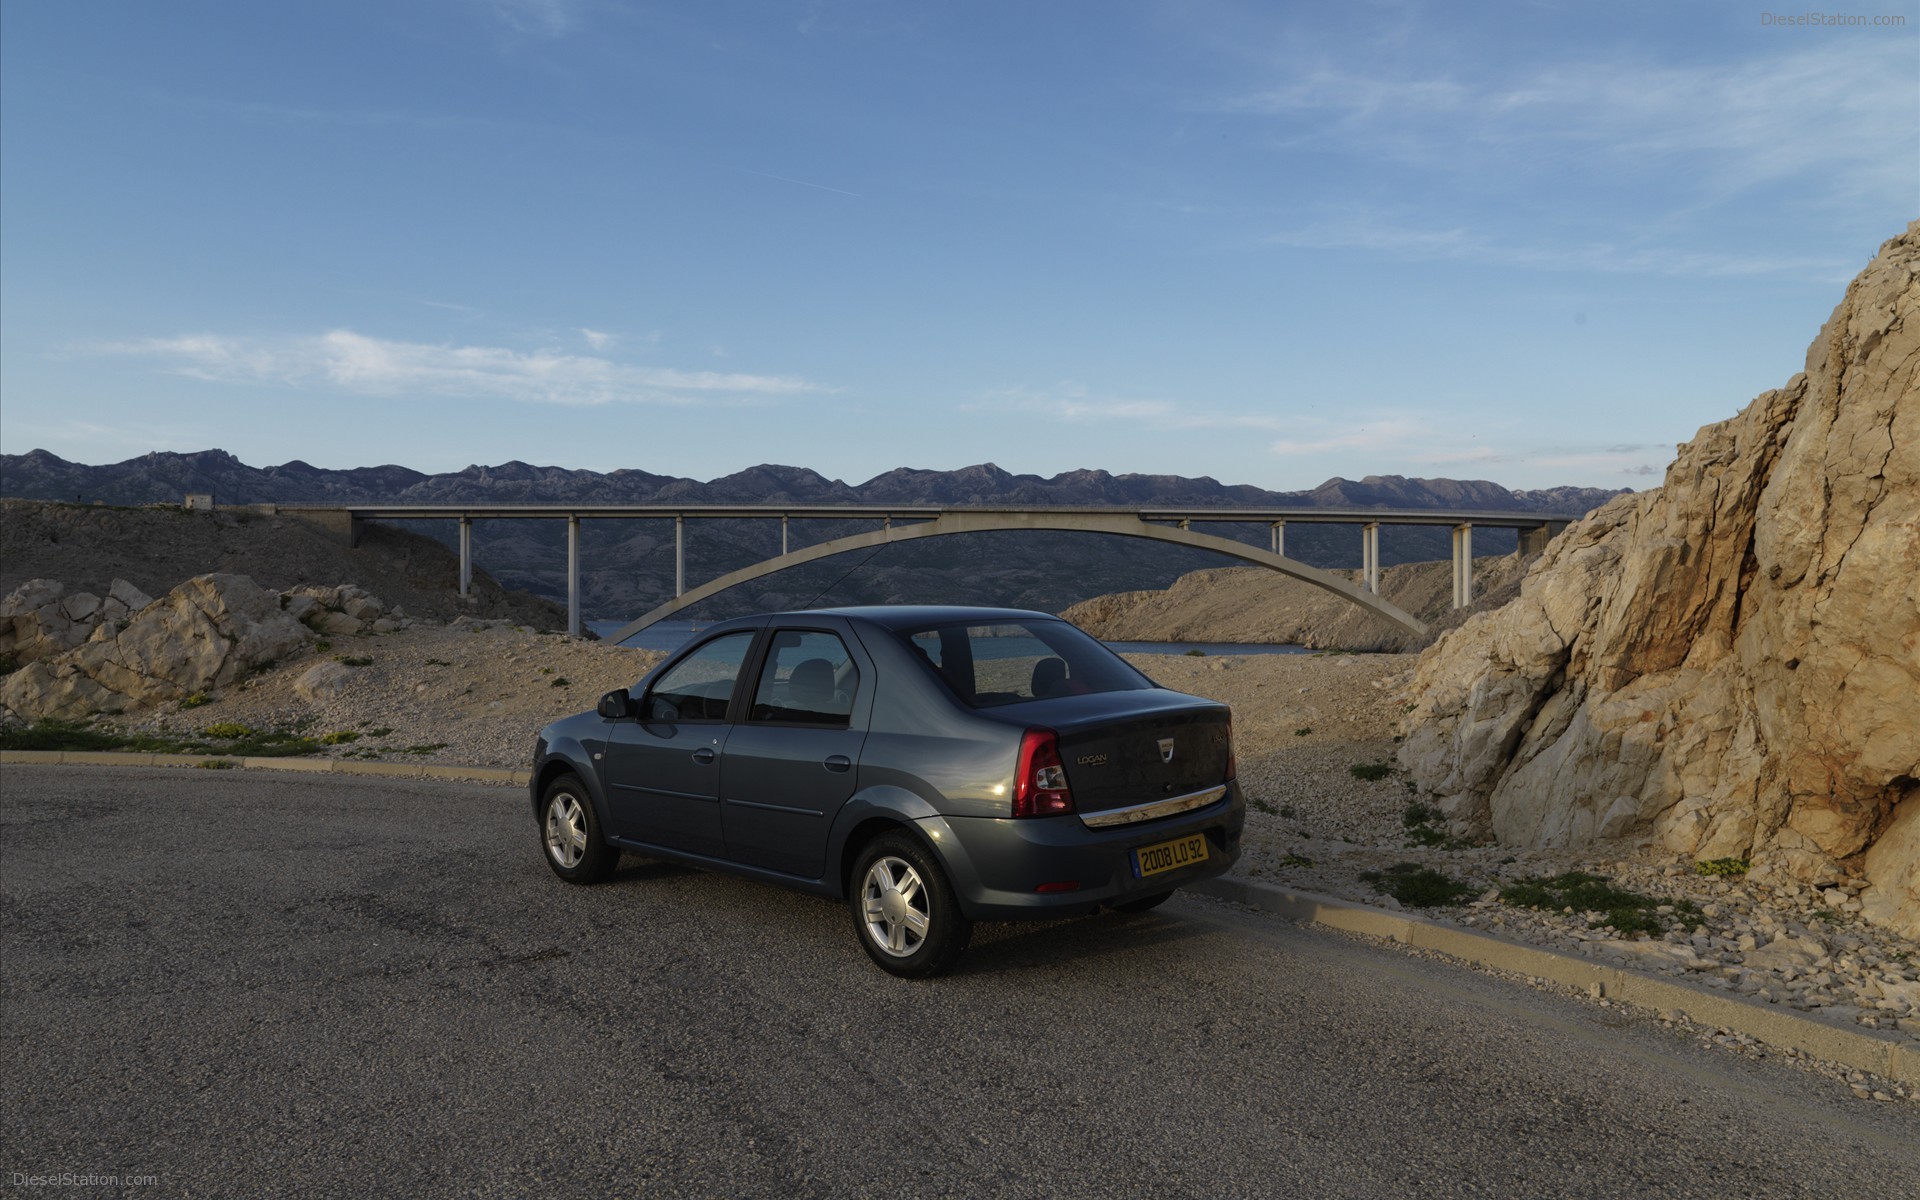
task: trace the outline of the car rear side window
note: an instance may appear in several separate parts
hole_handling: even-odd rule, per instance
[[[668,670],[647,693],[642,720],[655,721],[725,720],[732,693],[754,636],[753,630],[720,636],[695,650],[686,658]]]
[[[903,631],[902,636],[916,655],[964,701],[978,708],[1080,694],[1152,688],[1152,682],[1094,639],[1063,620],[942,625]]]
[[[859,681],[858,670],[841,639],[832,632],[782,629],[774,632],[754,695],[749,721],[847,728]]]

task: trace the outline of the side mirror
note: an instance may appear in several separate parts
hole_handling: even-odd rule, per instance
[[[635,704],[627,689],[619,689],[603,694],[598,703],[597,708],[598,715],[603,718],[615,720],[627,719],[634,714]]]

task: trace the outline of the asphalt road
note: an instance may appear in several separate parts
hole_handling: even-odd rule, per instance
[[[841,906],[632,857],[612,882],[588,890],[561,885],[542,865],[522,791],[475,786],[357,782],[256,772],[8,767],[0,775],[1,1186],[35,1192],[34,1177],[152,1175],[125,1195],[1174,1196],[1837,1196],[1849,1200],[1920,1195],[1920,1106],[1859,1103],[1829,1079],[1704,1048],[1646,1021],[1202,900],[1181,898],[1145,917],[983,928],[957,974],[928,983],[893,980],[866,962]]]

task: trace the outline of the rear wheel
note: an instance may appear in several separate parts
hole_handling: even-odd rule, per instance
[[[857,936],[866,952],[880,968],[901,977],[924,978],[944,970],[967,946],[973,926],[961,911],[949,879],[935,857],[909,835],[889,832],[874,839],[861,853],[853,873],[849,901]]]
[[[618,865],[620,851],[607,843],[601,831],[590,799],[578,778],[565,774],[550,784],[544,795],[539,823],[540,838],[547,864],[559,878],[573,884],[591,884],[605,879]]]
[[[1139,914],[1154,909],[1166,901],[1174,894],[1173,889],[1117,903],[1111,906],[1115,911],[1125,914]]]

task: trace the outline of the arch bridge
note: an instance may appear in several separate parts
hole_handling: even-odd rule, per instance
[[[1453,533],[1453,603],[1456,608],[1472,603],[1472,532],[1475,525],[1519,530],[1521,551],[1538,551],[1576,516],[1519,511],[1411,510],[1304,508],[1169,508],[724,505],[601,504],[437,504],[361,505],[281,504],[274,507],[356,544],[364,520],[458,520],[460,594],[470,593],[472,577],[471,522],[481,519],[561,519],[567,522],[568,633],[580,635],[580,521],[598,519],[673,519],[675,530],[675,596],[620,629],[608,639],[621,642],[655,623],[730,588],[796,566],[864,548],[931,537],[1015,530],[1103,533],[1203,549],[1284,574],[1340,596],[1421,636],[1426,624],[1379,596],[1381,525],[1451,526]],[[688,590],[685,578],[686,521],[702,519],[779,520],[782,554],[735,570]],[[1354,525],[1361,531],[1363,567],[1359,584],[1285,555],[1285,528],[1289,523]],[[879,528],[793,549],[789,538],[791,520],[879,520]],[[1196,530],[1194,524],[1268,524],[1270,549]]]

